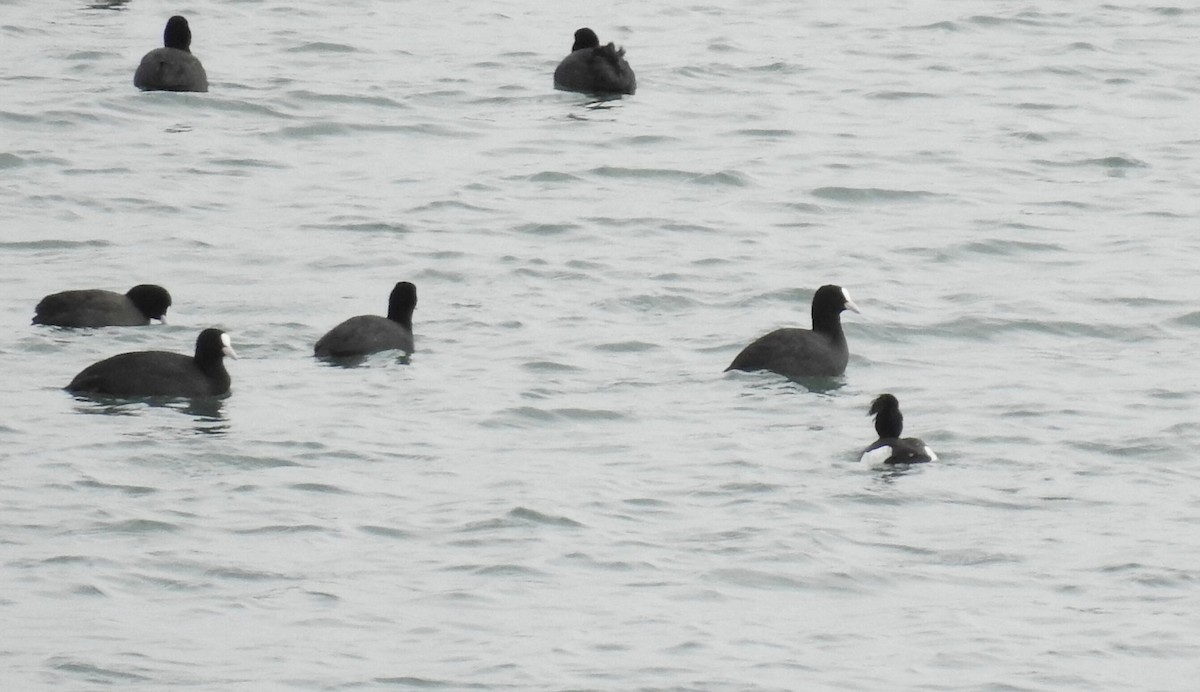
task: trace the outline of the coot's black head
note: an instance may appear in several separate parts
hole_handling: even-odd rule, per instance
[[[151,319],[157,319],[165,323],[165,314],[172,303],[171,297],[167,290],[159,285],[136,285],[125,294],[138,310]]]
[[[813,330],[818,331],[828,331],[840,329],[840,314],[847,309],[860,313],[858,306],[850,298],[847,291],[840,286],[832,285],[824,285],[819,288],[814,295],[812,303],[812,312]]]
[[[572,47],[572,52],[586,48],[597,48],[600,44],[598,37],[594,31],[585,27],[576,31],[574,35],[574,43]]]
[[[229,335],[217,328],[209,328],[202,331],[197,339],[194,359],[199,366],[203,367],[207,365],[220,364],[225,356],[236,359],[238,354],[233,350]]]
[[[417,303],[417,297],[415,285],[409,282],[403,281],[397,283],[389,297],[388,318],[403,325],[411,330],[412,324],[412,315]]]
[[[168,21],[164,33],[164,46],[170,48],[174,48],[190,52],[190,45],[192,37],[188,23],[184,17],[176,15],[171,17]]]
[[[899,438],[903,428],[903,417],[899,407],[898,400],[891,393],[885,393],[878,396],[872,403],[868,415],[875,415],[875,428],[879,438]]]

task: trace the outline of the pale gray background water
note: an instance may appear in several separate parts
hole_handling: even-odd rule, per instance
[[[994,2],[517,3],[281,2],[104,3],[0,0],[0,672],[7,690],[176,689],[1191,690],[1200,664],[1200,489],[1195,265],[1200,254],[1200,9],[1190,3]],[[238,350],[232,396],[215,406],[104,405],[75,400],[60,390],[87,363],[129,349],[189,350],[205,326],[228,329]],[[739,347],[778,325],[807,326],[810,293],[823,282],[845,285],[866,314],[845,319],[853,359],[840,385],[817,393],[767,374],[722,374]],[[162,282],[177,300],[166,327],[74,333],[28,325],[36,300],[57,289],[99,287],[123,291],[137,282]],[[348,315],[381,312],[397,279],[418,284],[417,352],[408,366],[383,356],[355,370],[322,366],[309,356],[316,337]],[[625,46],[640,83],[636,97],[602,103],[551,89],[551,72],[581,25]],[[212,86],[208,95],[137,93],[132,70],[174,12],[187,14]],[[866,407],[883,390],[899,396],[909,428],[941,452],[942,462],[892,475],[854,462],[874,434]]]

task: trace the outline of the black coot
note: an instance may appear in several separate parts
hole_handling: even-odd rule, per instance
[[[903,426],[903,417],[896,397],[887,392],[877,397],[871,404],[869,415],[875,415],[875,427],[879,439],[863,451],[859,460],[875,465],[886,465],[920,463],[936,461],[938,456],[919,438],[901,438]]]
[[[98,289],[73,290],[56,293],[43,298],[35,308],[34,324],[70,327],[137,326],[149,324],[152,318],[165,322],[165,314],[172,303],[170,294],[162,286],[143,284],[134,287],[124,294]]]
[[[554,84],[556,89],[599,94],[634,94],[636,90],[636,76],[624,58],[625,51],[611,43],[601,47],[597,35],[589,28],[581,28],[575,32],[575,39],[571,53],[560,62],[554,73]]]
[[[151,91],[208,92],[207,76],[201,61],[190,52],[191,32],[186,18],[177,15],[170,18],[164,30],[164,47],[152,50],[144,56],[135,73],[134,84],[138,89]]]
[[[317,341],[314,350],[316,356],[322,358],[350,358],[387,350],[399,349],[409,353],[414,352],[414,341],[412,327],[412,315],[417,303],[416,287],[410,282],[398,282],[390,294],[387,318],[374,315],[362,315],[349,318],[336,326]]]
[[[65,389],[75,393],[104,395],[120,397],[212,397],[226,394],[230,387],[230,377],[224,366],[224,356],[236,358],[228,335],[219,329],[209,328],[199,333],[194,356],[161,351],[143,351],[120,354],[92,364],[79,373]]]
[[[792,379],[811,377],[836,376],[843,374],[849,359],[849,351],[839,316],[845,309],[860,312],[844,289],[835,285],[824,285],[817,290],[812,301],[812,329],[782,328],[764,335],[743,349],[726,370],[740,370],[745,371],[768,370]]]

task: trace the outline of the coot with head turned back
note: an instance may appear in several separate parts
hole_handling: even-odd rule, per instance
[[[937,460],[937,456],[925,442],[917,438],[901,438],[903,427],[903,417],[896,397],[889,393],[885,393],[878,396],[871,404],[869,415],[875,415],[875,428],[879,438],[861,453],[860,460],[876,465],[883,464],[887,465],[921,463]]]
[[[165,322],[165,315],[172,302],[170,294],[162,286],[143,284],[134,287],[124,294],[98,289],[73,290],[60,292],[44,297],[35,308],[34,324],[70,327],[137,326],[149,324],[152,319]]]
[[[554,84],[556,89],[599,94],[634,94],[636,90],[636,76],[624,57],[625,51],[611,43],[601,46],[595,32],[589,28],[581,28],[575,32],[575,40],[570,54],[560,62],[554,73]]]
[[[768,370],[792,379],[840,375],[844,373],[849,357],[847,342],[842,328],[840,315],[845,310],[860,311],[844,289],[835,285],[824,285],[817,290],[812,301],[812,329],[784,328],[773,331],[757,339],[741,351],[726,370],[740,370],[745,371]]]
[[[93,364],[82,370],[65,388],[72,393],[121,397],[179,397],[198,398],[224,395],[229,391],[231,379],[222,362],[225,356],[236,358],[229,336],[219,329],[209,328],[201,332],[197,339],[194,356],[161,351],[144,351],[119,354]]]
[[[330,359],[359,357],[382,351],[396,349],[411,353],[415,350],[412,326],[412,315],[417,303],[416,288],[411,282],[398,282],[390,294],[387,318],[374,315],[362,315],[350,318],[337,325],[316,342],[314,352],[317,357]]]
[[[207,76],[202,64],[190,51],[191,35],[189,24],[185,18],[177,15],[170,18],[164,30],[164,47],[152,50],[144,56],[135,73],[134,84],[138,89],[150,91],[207,92],[208,88]]]

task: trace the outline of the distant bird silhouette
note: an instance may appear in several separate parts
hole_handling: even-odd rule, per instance
[[[134,83],[137,88],[150,91],[207,92],[208,82],[206,73],[200,61],[190,52],[191,32],[186,18],[177,15],[170,18],[164,30],[164,47],[152,50],[144,56],[135,73]]]
[[[871,404],[869,415],[876,416],[874,425],[879,438],[862,452],[860,460],[876,465],[882,464],[921,463],[937,460],[937,456],[925,442],[917,438],[901,438],[903,427],[903,416],[899,408],[898,400],[891,394],[885,393],[878,396]]]
[[[636,90],[636,78],[632,69],[624,58],[625,52],[623,48],[618,48],[611,42],[604,46],[600,45],[597,35],[589,28],[582,28],[576,31],[572,52],[561,61],[554,72],[554,84],[557,89],[580,92],[602,94],[609,93],[633,95]]]
[[[817,290],[812,301],[812,329],[784,328],[773,331],[757,339],[741,351],[726,370],[740,370],[745,371],[768,370],[792,379],[840,375],[844,373],[849,357],[848,347],[841,324],[840,315],[845,309],[860,311],[843,288],[835,285],[824,285]]]

